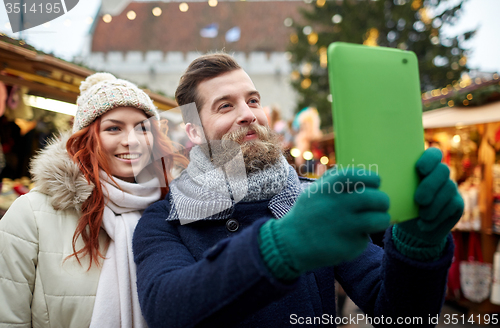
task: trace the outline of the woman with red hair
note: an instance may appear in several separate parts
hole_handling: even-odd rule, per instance
[[[108,73],[97,73],[87,78],[80,86],[81,93],[77,101],[78,107],[71,135],[64,135],[53,141],[32,160],[31,169],[36,188],[15,201],[0,222],[0,318],[0,326],[33,327],[146,327],[137,299],[135,271],[131,242],[134,229],[144,209],[167,194],[169,181],[175,171],[187,165],[187,159],[175,151],[160,123],[157,110],[149,96],[132,83],[118,79]]]

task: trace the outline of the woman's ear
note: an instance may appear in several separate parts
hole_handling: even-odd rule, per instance
[[[197,145],[199,145],[206,142],[204,132],[201,126],[191,123],[186,123],[185,128],[187,135],[191,142],[192,142]]]

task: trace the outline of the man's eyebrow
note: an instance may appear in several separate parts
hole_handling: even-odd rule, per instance
[[[256,90],[252,90],[254,91],[250,91],[248,94],[249,96],[254,95],[258,96],[260,100],[261,96],[260,93]]]
[[[224,95],[223,96],[216,98],[212,103],[212,107],[211,105],[212,109],[213,109],[218,102],[230,99],[232,97],[229,95]]]

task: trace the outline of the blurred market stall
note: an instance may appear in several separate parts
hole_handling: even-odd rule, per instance
[[[443,153],[443,161],[449,166],[452,179],[456,181],[464,201],[465,207],[463,216],[455,227],[454,236],[457,249],[455,262],[467,261],[468,241],[477,236],[480,240],[480,251],[486,264],[491,265],[500,240],[500,80],[498,74],[476,74],[475,79],[466,74],[460,81],[441,89],[436,89],[422,95],[424,108],[439,108],[423,112],[426,146],[439,147]],[[449,297],[453,301],[469,310],[469,313],[493,313],[500,312],[499,300],[487,299],[480,302],[470,301],[463,293],[463,284],[456,287]],[[453,271],[453,265],[450,274],[450,282],[460,273]],[[493,282],[489,278],[482,282],[485,285]]]
[[[79,85],[87,76],[94,73],[94,71],[40,52],[23,41],[12,39],[4,35],[0,35],[0,182],[0,218],[10,205],[18,196],[23,194],[33,187],[28,172],[29,161],[36,151],[44,146],[47,139],[55,132],[67,130],[71,127],[76,108],[76,100],[79,93]],[[146,90],[159,109],[165,111],[177,107],[176,102],[159,94]]]

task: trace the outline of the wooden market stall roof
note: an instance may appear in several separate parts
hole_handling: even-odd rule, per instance
[[[79,85],[86,77],[94,73],[94,71],[43,53],[38,52],[31,47],[24,44],[24,42],[9,38],[4,35],[0,35],[0,80],[8,85],[15,85],[24,86],[29,88],[29,94],[71,103],[76,103],[77,96],[79,95]],[[145,91],[153,100],[156,106],[161,110],[167,110],[177,107],[177,103],[173,100],[158,94],[145,89]]]

